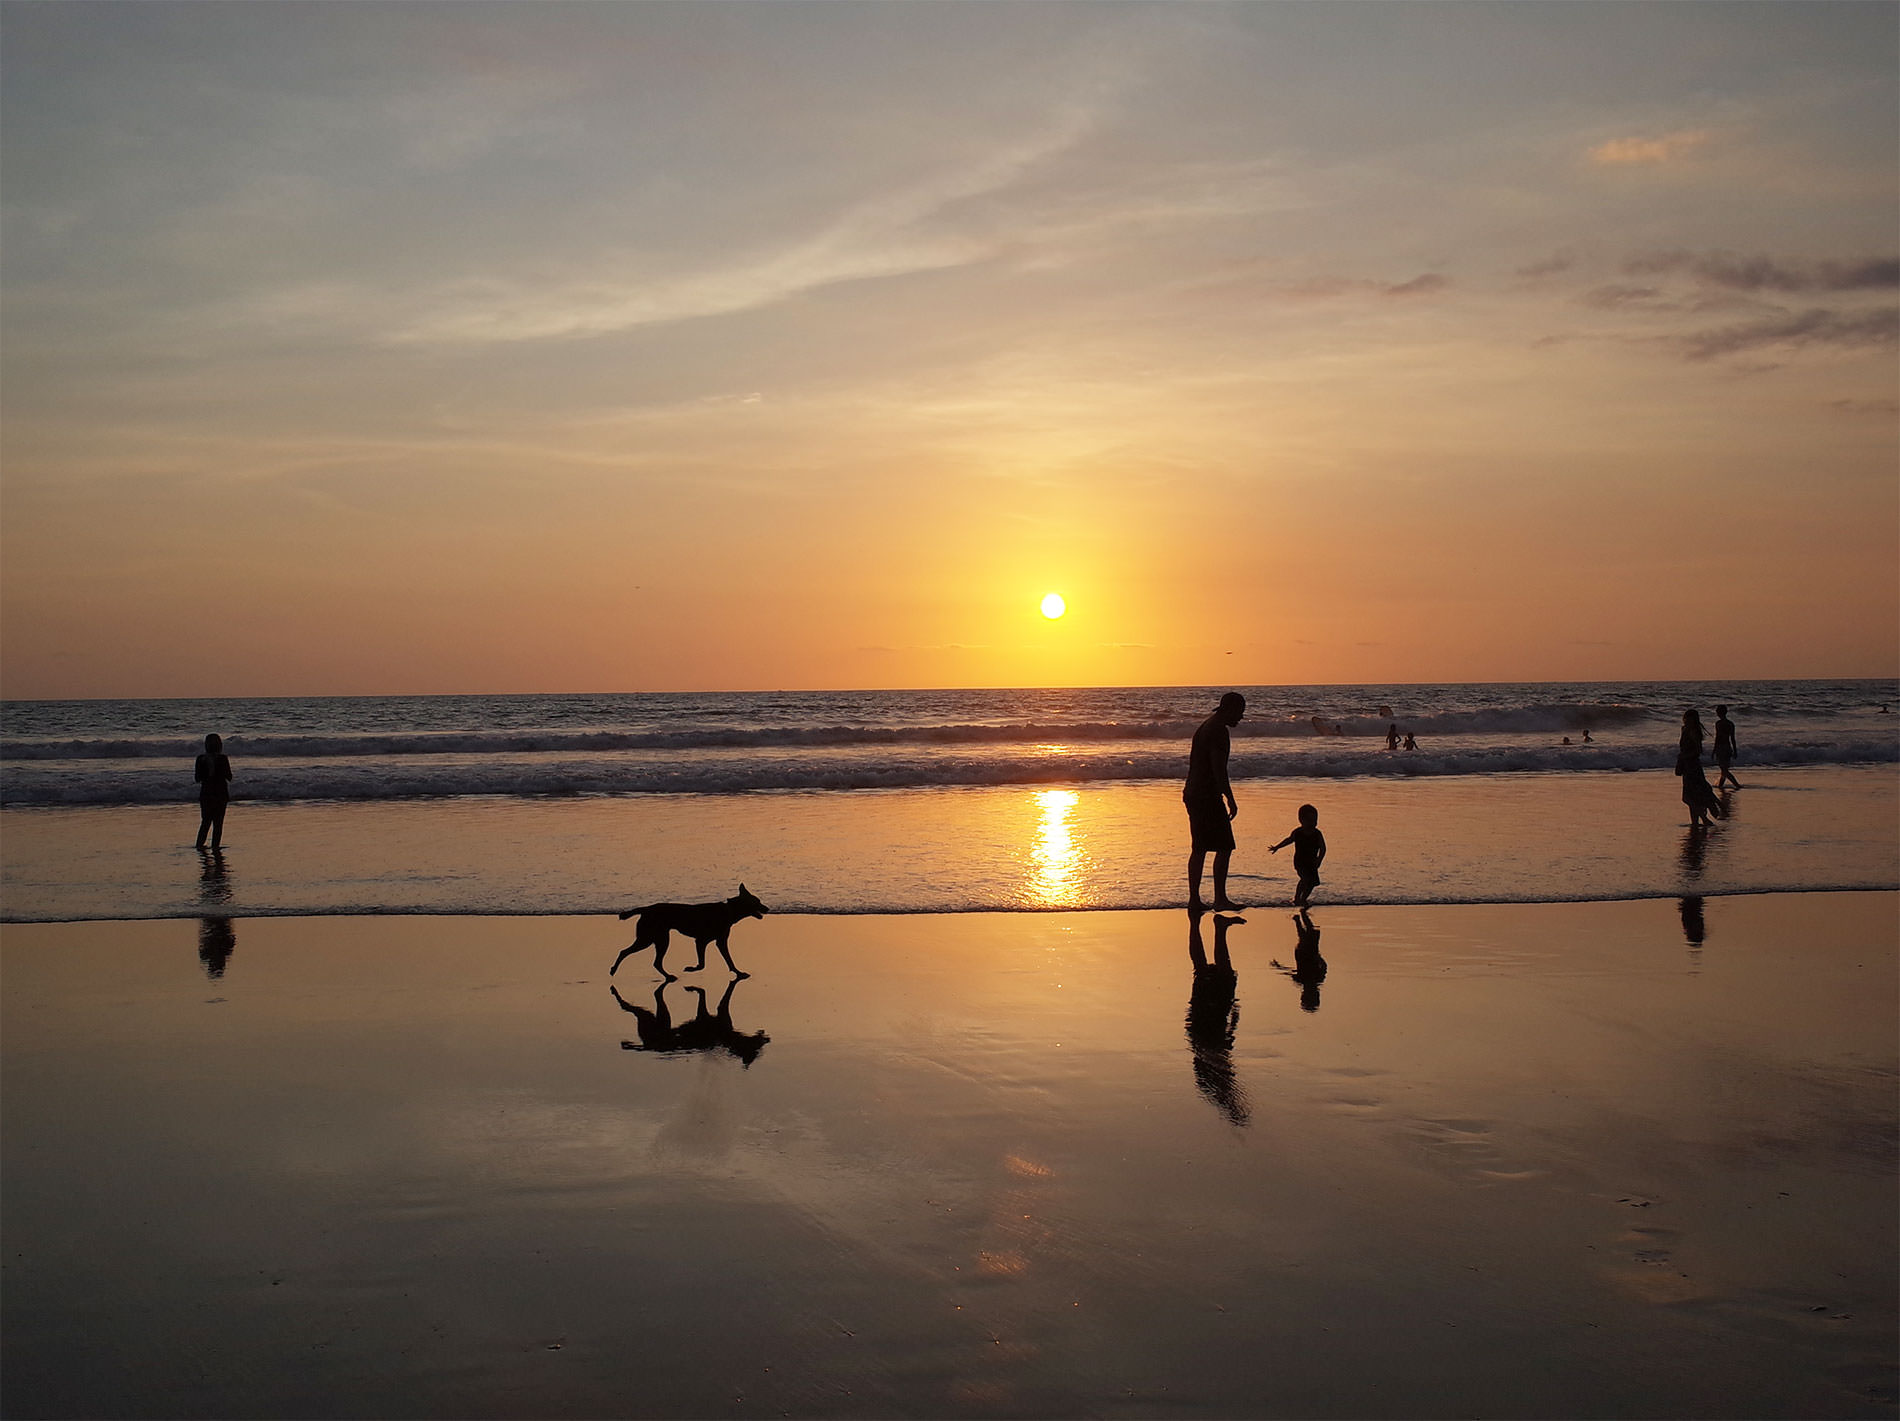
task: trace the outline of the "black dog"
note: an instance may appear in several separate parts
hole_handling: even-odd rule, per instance
[[[639,914],[635,941],[620,953],[609,972],[612,976],[627,956],[650,947],[656,948],[655,968],[670,981],[674,976],[665,972],[663,963],[673,930],[696,941],[699,959],[690,971],[703,971],[708,943],[716,943],[729,969],[738,977],[750,976],[735,967],[728,948],[729,933],[738,920],[747,917],[763,918],[768,909],[741,884],[737,895],[722,902],[703,904],[681,904],[663,903],[625,910],[618,915],[622,921]]]

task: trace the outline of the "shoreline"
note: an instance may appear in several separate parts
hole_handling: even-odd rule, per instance
[[[0,929],[39,926],[194,921],[212,917],[233,921],[373,919],[423,919],[524,920],[613,918],[619,910],[570,908],[492,913],[454,908],[431,909],[404,906],[388,908],[359,907],[324,910],[250,910],[215,913],[203,909],[133,916],[17,918],[0,914]],[[1527,907],[1632,903],[1693,899],[1729,899],[1816,894],[1826,895],[1900,893],[1900,882],[1876,884],[1773,885],[1747,888],[1710,888],[1693,891],[1673,890],[1581,897],[1490,897],[1426,900],[1322,900],[1308,905],[1315,913],[1329,909],[1420,909],[1486,907]],[[1123,905],[922,907],[916,908],[873,907],[832,909],[774,908],[770,916],[781,919],[809,919],[1027,917],[1035,918],[1093,914],[1185,913],[1185,904],[1144,903]],[[1295,907],[1289,900],[1243,904],[1233,912],[1279,912]]]

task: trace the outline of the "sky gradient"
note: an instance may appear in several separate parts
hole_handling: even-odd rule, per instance
[[[1890,675],[1900,671],[1900,497],[1895,294],[1900,282],[1900,9],[1886,4],[1624,5],[6,4],[0,8],[0,692],[9,697]],[[1053,589],[1071,610],[1051,623],[1037,605]]]

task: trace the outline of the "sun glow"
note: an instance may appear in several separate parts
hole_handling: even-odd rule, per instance
[[[1040,604],[1041,613],[1044,617],[1053,620],[1062,617],[1066,611],[1066,601],[1059,593],[1051,592],[1043,597]]]
[[[1034,902],[1043,907],[1077,907],[1082,899],[1083,856],[1077,842],[1073,819],[1081,795],[1071,790],[1039,790],[1033,795],[1041,817],[1030,853],[1032,868],[1030,887]]]

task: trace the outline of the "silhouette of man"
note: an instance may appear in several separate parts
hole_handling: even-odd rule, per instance
[[[1213,853],[1214,907],[1221,910],[1239,907],[1228,899],[1226,882],[1230,858],[1235,842],[1231,822],[1238,812],[1228,775],[1229,729],[1244,717],[1245,698],[1231,690],[1223,695],[1215,711],[1193,733],[1183,798],[1190,822],[1191,848],[1188,864],[1189,908],[1204,911],[1200,890],[1206,854]]]
[[[1741,787],[1731,771],[1731,765],[1736,753],[1735,726],[1727,717],[1727,705],[1718,705],[1716,709],[1717,717],[1715,724],[1713,748],[1714,758],[1720,772],[1716,787],[1718,791],[1726,786]]]

